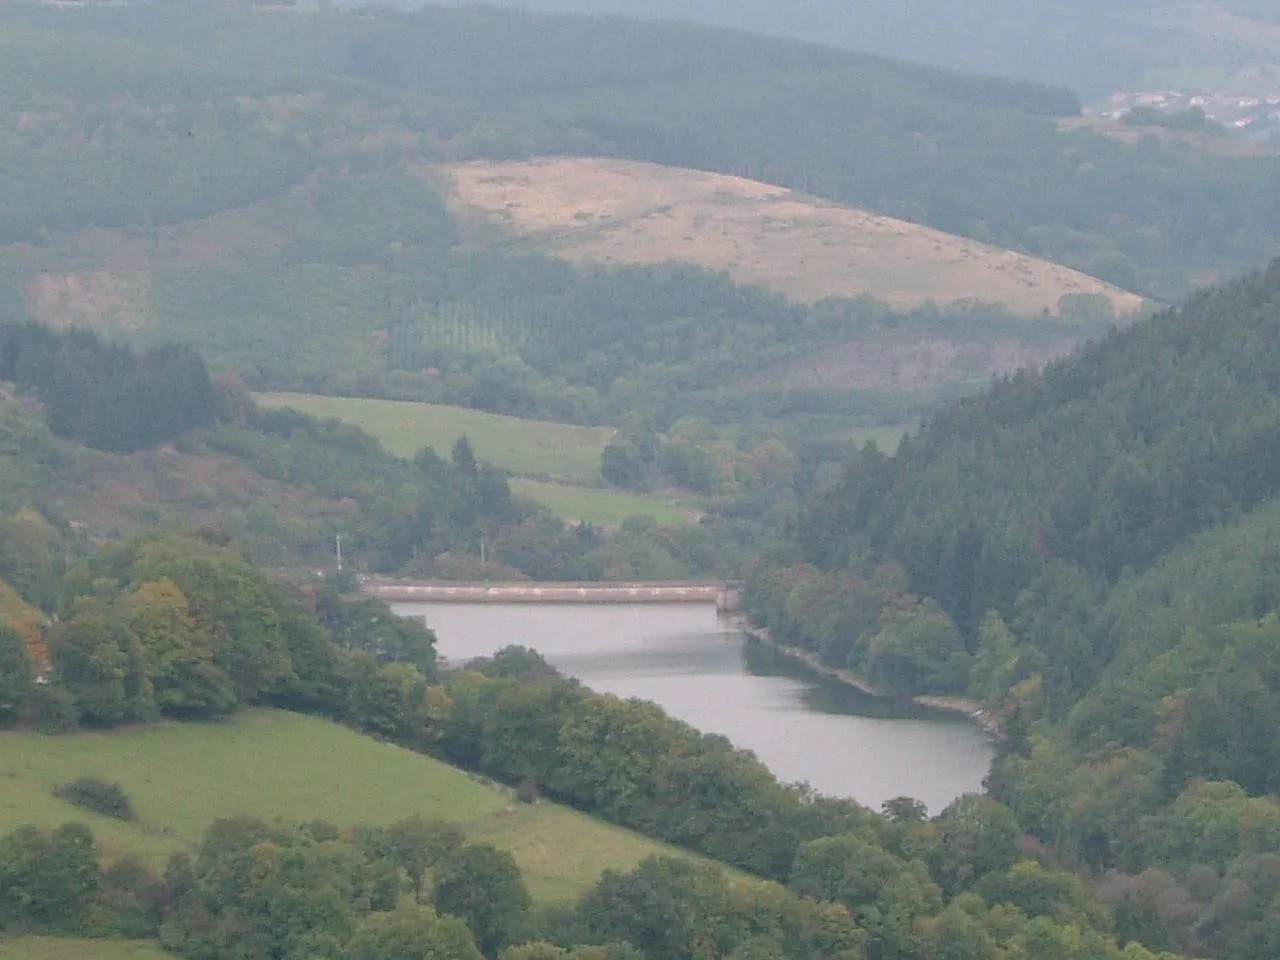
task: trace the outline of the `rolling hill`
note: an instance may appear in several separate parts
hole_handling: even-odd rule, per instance
[[[819,200],[787,189],[739,177],[639,162],[581,157],[445,165],[433,170],[454,215],[462,225],[476,220],[499,229],[502,240],[524,240],[535,249],[585,263],[659,263],[676,260],[727,272],[739,283],[760,285],[807,304],[831,297],[872,296],[900,309],[970,300],[999,303],[1020,314],[1055,313],[1064,294],[1091,294],[1106,297],[1120,316],[1143,306],[1139,297],[1065,267],[908,222]],[[481,244],[495,240],[482,229],[472,229]]]
[[[194,845],[212,820],[241,814],[289,824],[324,818],[338,826],[386,824],[415,815],[457,822],[471,837],[512,851],[535,897],[544,902],[572,899],[591,886],[605,869],[627,870],[654,853],[688,856],[659,842],[549,803],[517,806],[512,791],[406,749],[376,742],[326,720],[258,709],[216,724],[165,723],[132,730],[54,737],[0,730],[0,835],[28,822],[51,827],[72,819],[89,822],[109,858],[135,851],[160,868],[170,852]],[[97,776],[122,783],[140,818],[129,824],[75,807],[52,795],[53,787],[81,776]]]
[[[466,435],[478,458],[517,475],[590,484],[598,481],[601,455],[616,431],[608,427],[584,427],[510,417],[457,407],[389,400],[331,397],[285,393],[256,393],[255,402],[267,408],[287,406],[319,418],[334,417],[354,424],[377,439],[391,454],[409,459],[428,446],[447,459],[457,438]]]
[[[522,0],[499,0],[500,4],[538,11],[619,15],[698,22],[840,46],[964,71],[1022,77],[1069,87],[1090,98],[1120,86],[1141,86],[1174,69],[1205,69],[1249,63],[1280,64],[1280,27],[1274,6],[1263,0],[1176,0],[1158,4],[1135,1],[1080,0],[1069,5],[1049,0],[900,0],[894,3],[831,3],[820,0],[793,0],[785,4],[762,0]]]
[[[847,50],[686,24],[430,7],[418,12],[263,11],[238,6],[196,11],[156,6],[69,11],[32,1],[4,6],[0,77],[10,94],[0,125],[14,134],[0,146],[0,165],[9,173],[0,210],[0,243],[45,249],[78,231],[119,229],[145,246],[175,226],[286,198],[335,170],[358,173],[480,159],[509,160],[561,154],[647,161],[747,177],[1069,265],[1144,295],[1172,300],[1205,272],[1261,264],[1277,247],[1271,183],[1275,163],[1147,144],[1140,149],[1054,123],[1080,114],[1080,101],[1068,91],[997,78],[948,72]],[[1188,0],[1162,12],[1143,4],[1027,5],[1004,0],[975,18],[973,0],[918,0],[785,14],[792,29],[807,21],[826,44],[841,39],[832,22],[851,17],[868,44],[877,19],[922,58],[921,30],[955,53],[1020,55],[1047,47],[1081,58],[1060,27],[1089,35],[1123,61],[1135,46],[1160,46],[1165,32],[1222,34],[1220,55],[1242,61],[1238,47],[1272,42],[1265,5]],[[739,25],[766,31],[781,7],[712,4]],[[653,15],[662,8],[583,0],[582,7]],[[671,5],[667,13],[699,18],[691,4]],[[82,176],[92,155],[95,178]]]

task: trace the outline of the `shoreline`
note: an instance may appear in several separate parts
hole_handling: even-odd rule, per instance
[[[726,622],[783,655],[803,664],[817,673],[836,680],[869,696],[885,699],[891,699],[850,670],[832,667],[824,663],[812,652],[776,642],[765,629],[753,626],[741,615],[735,614],[725,618]],[[962,716],[979,727],[992,742],[998,743],[1005,738],[999,718],[976,701],[955,697],[922,694],[908,698],[913,704]]]

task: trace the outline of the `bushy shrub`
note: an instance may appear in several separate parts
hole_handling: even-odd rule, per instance
[[[35,727],[40,732],[46,734],[62,734],[74,732],[79,728],[80,718],[73,696],[64,688],[49,686],[38,686],[32,698],[32,716]]]
[[[105,781],[91,777],[81,777],[69,783],[55,787],[55,795],[66,801],[121,820],[132,820],[136,819],[129,797],[118,783]]]

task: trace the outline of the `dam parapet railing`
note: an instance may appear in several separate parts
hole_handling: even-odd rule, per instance
[[[389,602],[406,603],[582,603],[586,604],[671,603],[714,603],[720,613],[732,613],[738,609],[742,584],[730,582],[502,582],[490,583],[399,580],[372,576],[360,578],[362,591]]]

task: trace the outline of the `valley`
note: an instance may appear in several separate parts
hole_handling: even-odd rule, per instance
[[[1271,960],[1280,953],[1280,458],[1280,154],[1169,110],[1100,118],[1083,104],[1156,78],[1264,77],[1275,61],[1275,14],[1254,0],[1058,4],[920,0],[847,9],[706,2],[639,10],[622,0],[545,0],[628,19],[457,5],[47,3],[0,4],[0,636],[0,955],[309,960],[1184,960]],[[481,584],[742,583],[742,615],[821,676],[862,677],[880,698],[825,684],[720,623],[622,607],[394,609],[359,587],[374,577]],[[980,707],[993,737],[916,706],[959,702]],[[659,10],[790,34],[792,39],[651,18]]]

